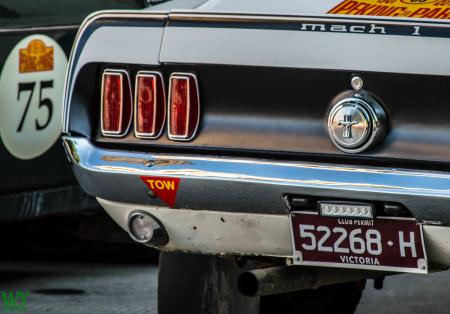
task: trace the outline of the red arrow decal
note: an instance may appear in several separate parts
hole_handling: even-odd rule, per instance
[[[175,203],[176,199],[176,195],[177,193],[180,180],[179,178],[158,177],[140,176],[141,180],[145,183],[150,190],[154,192],[156,196],[157,196],[171,207],[173,207]]]

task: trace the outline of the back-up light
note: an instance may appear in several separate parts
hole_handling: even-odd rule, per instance
[[[200,106],[198,87],[196,76],[189,73],[173,73],[170,78],[169,93],[169,121],[168,134],[170,139],[175,140],[191,140],[194,136],[199,124]]]
[[[166,113],[165,93],[164,89],[163,80],[161,74],[157,72],[141,71],[136,75],[135,92],[135,109],[134,113],[135,117],[135,136],[139,138],[156,138],[160,136],[164,125]]]
[[[323,201],[318,202],[319,207],[319,211],[320,215],[328,217],[337,217],[369,219],[373,219],[374,217],[375,208],[373,204],[363,203],[343,202]]]
[[[123,70],[104,70],[102,77],[101,106],[101,131],[104,136],[117,137],[123,136],[127,131],[131,123],[132,105],[131,87],[129,77],[127,72]]]

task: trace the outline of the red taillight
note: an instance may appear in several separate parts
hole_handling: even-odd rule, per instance
[[[156,72],[147,72],[141,71],[136,75],[135,96],[135,136],[141,138],[157,138],[161,133],[165,120],[166,112],[165,95],[162,77],[160,73]]]
[[[127,72],[122,70],[104,70],[102,77],[101,112],[101,131],[104,136],[123,136],[126,132],[130,124],[131,120],[132,105],[131,100],[131,88]]]
[[[188,73],[173,73],[170,78],[169,103],[169,138],[173,140],[189,140],[193,138],[198,127],[199,122],[200,106],[198,88],[198,84],[195,75]]]

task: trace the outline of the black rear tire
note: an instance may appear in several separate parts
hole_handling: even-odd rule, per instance
[[[158,314],[204,314],[208,313],[233,314],[257,314],[259,311],[259,299],[242,296],[237,289],[236,283],[237,277],[242,270],[238,268],[233,260],[215,256],[211,256],[177,253],[161,253],[160,257],[158,287]]]
[[[360,300],[364,286],[363,282],[342,284],[327,286],[321,288],[261,297],[246,297],[241,295],[237,289],[237,277],[244,269],[238,268],[233,260],[214,256],[178,253],[161,253],[159,267],[158,292],[158,314],[204,314],[208,313],[233,314],[316,314],[325,314],[332,313],[347,314],[354,313]]]

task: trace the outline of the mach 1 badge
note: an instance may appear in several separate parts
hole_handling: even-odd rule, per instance
[[[180,179],[178,178],[163,177],[145,176],[140,176],[141,179],[153,193],[163,201],[169,205],[169,207],[174,207],[176,199],[176,195],[178,190]]]

